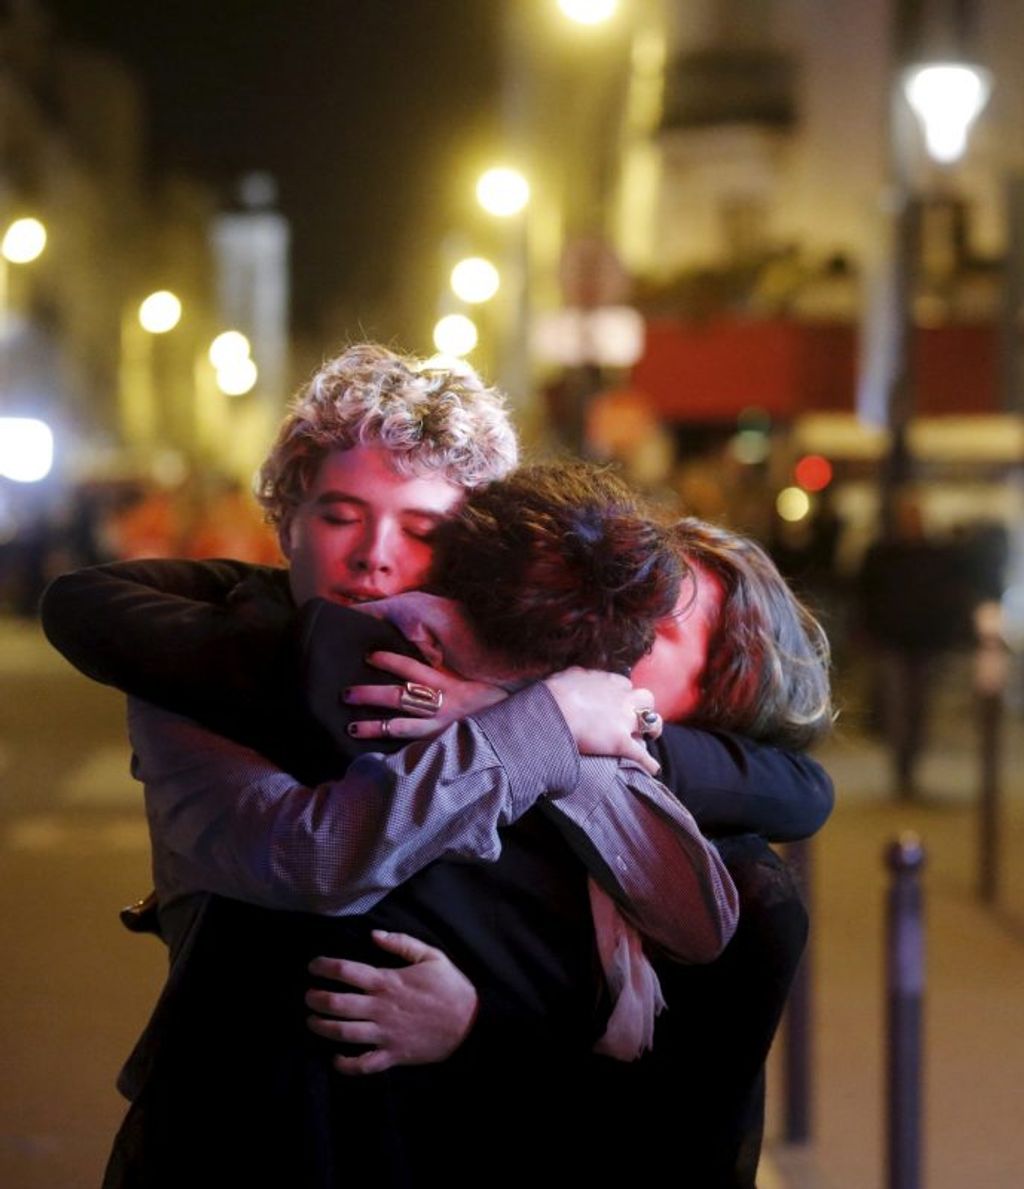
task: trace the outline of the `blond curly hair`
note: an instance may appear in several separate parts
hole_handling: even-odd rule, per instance
[[[280,526],[304,499],[327,452],[372,444],[388,449],[395,471],[409,475],[438,475],[465,489],[475,489],[507,475],[517,466],[518,446],[500,391],[486,385],[472,369],[456,370],[395,352],[378,344],[361,342],[324,363],[298,393],[257,476],[256,495],[269,523]]]

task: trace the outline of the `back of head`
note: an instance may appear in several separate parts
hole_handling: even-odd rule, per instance
[[[657,620],[673,611],[684,567],[667,530],[646,516],[632,492],[609,472],[582,462],[526,466],[510,477],[472,494],[457,517],[441,526],[436,543],[435,586],[443,593],[460,600],[481,642],[521,672],[556,671],[572,665],[626,672],[651,645]]]
[[[692,517],[674,525],[674,538],[685,559],[714,573],[724,588],[719,622],[711,637],[698,706],[691,720],[791,748],[806,747],[827,733],[833,720],[829,680],[829,645],[821,625],[798,600],[764,550],[752,540]]]
[[[304,498],[326,453],[362,445],[380,446],[390,452],[395,470],[402,474],[440,477],[471,490],[507,475],[517,464],[517,442],[500,392],[487,386],[472,369],[454,370],[391,351],[381,345],[368,343],[353,345],[323,365],[295,397],[258,477],[257,497],[271,523],[280,524]]]

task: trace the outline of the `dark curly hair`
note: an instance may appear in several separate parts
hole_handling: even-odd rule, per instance
[[[609,471],[583,462],[526,466],[509,477],[471,494],[458,516],[440,526],[437,534],[433,588],[462,602],[480,641],[520,671],[555,671],[574,665],[627,673],[653,642],[656,622],[673,611],[686,568],[668,531],[646,514],[632,491]]]

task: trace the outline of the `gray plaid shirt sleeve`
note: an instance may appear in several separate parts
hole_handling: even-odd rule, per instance
[[[367,754],[354,761],[343,778],[308,789],[252,750],[213,734],[188,719],[131,698],[129,722],[136,776],[144,782],[157,892],[164,903],[197,891],[212,892],[271,907],[339,915],[365,912],[392,889],[439,857],[491,861],[500,854],[499,828],[516,820],[545,793],[565,791],[579,780],[579,760],[572,737],[544,687],[531,686],[477,716],[452,725],[434,740],[413,744],[393,755]]]

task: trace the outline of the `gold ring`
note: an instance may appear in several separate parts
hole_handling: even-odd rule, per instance
[[[436,713],[441,709],[443,702],[443,692],[427,685],[407,680],[401,688],[399,696],[399,707],[406,712],[432,714]]]

